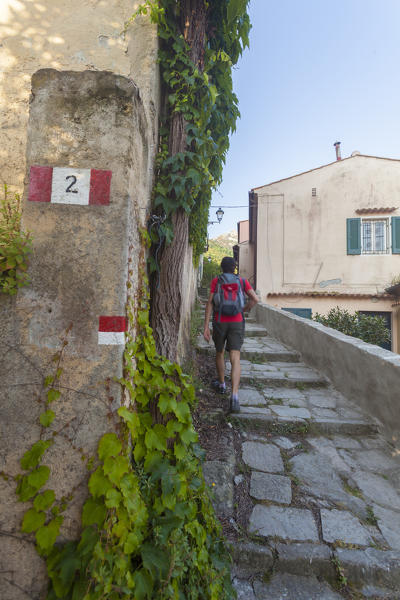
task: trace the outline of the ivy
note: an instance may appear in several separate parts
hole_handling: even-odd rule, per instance
[[[78,541],[61,542],[58,535],[71,497],[57,499],[53,490],[49,489],[50,469],[43,462],[59,432],[55,431],[56,413],[52,406],[61,397],[58,381],[62,374],[61,363],[63,348],[55,357],[55,372],[44,380],[44,409],[39,418],[41,437],[23,456],[20,463],[24,473],[17,477],[17,493],[20,501],[30,503],[22,522],[22,531],[35,535],[37,551],[46,559],[49,582],[48,600],[120,600],[226,600],[236,597],[230,581],[230,559],[224,547],[220,525],[215,516],[201,469],[203,454],[192,422],[191,409],[195,401],[194,388],[180,366],[157,354],[154,339],[148,320],[149,311],[146,284],[138,307],[128,306],[129,322],[137,337],[128,339],[125,351],[125,372],[121,383],[126,401],[112,416],[118,419],[116,427],[100,439],[95,457],[83,456],[90,471],[87,499],[82,510],[82,530]],[[209,3],[206,48],[201,71],[191,60],[189,49],[180,31],[180,2],[176,0],[147,1],[136,14],[149,13],[161,39],[159,58],[167,108],[161,124],[153,201],[160,214],[159,238],[170,241],[173,234],[171,218],[181,208],[189,215],[190,237],[196,259],[203,251],[207,230],[208,211],[212,191],[221,181],[223,164],[239,113],[232,87],[232,68],[248,43],[249,21],[246,11],[248,0],[216,0]],[[169,149],[171,121],[177,113],[184,118],[186,139],[185,150],[171,156]]]
[[[30,282],[27,274],[28,262],[28,257],[32,250],[31,239],[29,233],[21,232],[21,220],[20,197],[16,192],[13,196],[8,190],[7,185],[4,185],[4,195],[0,202],[0,291],[8,295],[15,295],[20,287],[27,285]]]
[[[214,0],[208,3],[206,42],[203,69],[199,69],[190,58],[190,50],[180,30],[180,2],[176,0],[146,1],[139,9],[130,22],[139,14],[149,14],[152,21],[157,24],[160,42],[159,59],[166,106],[160,129],[160,150],[156,160],[156,180],[154,188],[154,206],[165,213],[166,218],[160,235],[170,241],[173,234],[170,216],[181,207],[189,216],[189,240],[193,247],[195,262],[203,252],[207,237],[208,214],[212,192],[222,181],[222,171],[229,145],[229,136],[235,129],[236,121],[239,116],[238,101],[232,87],[232,68],[237,62],[243,50],[249,43],[250,22],[247,12],[248,0]],[[171,119],[178,113],[182,115],[186,124],[186,150],[173,155],[169,154]]]
[[[121,383],[129,400],[113,414],[119,419],[115,431],[108,432],[99,441],[95,458],[87,461],[91,472],[88,483],[88,496],[82,511],[82,531],[79,540],[63,543],[57,542],[69,499],[57,499],[54,491],[47,488],[51,469],[43,463],[58,433],[54,429],[55,413],[47,407],[58,399],[50,391],[60,393],[58,381],[62,374],[62,349],[55,357],[55,372],[44,379],[43,401],[44,409],[39,417],[41,436],[21,458],[20,464],[24,473],[18,476],[17,494],[21,502],[29,502],[30,506],[24,514],[21,527],[22,532],[35,535],[37,551],[46,559],[50,585],[47,600],[89,600],[130,598],[134,600],[226,600],[236,597],[230,582],[230,561],[223,544],[221,529],[213,510],[201,469],[202,452],[192,422],[191,409],[195,400],[194,388],[179,366],[156,353],[155,344],[148,321],[148,300],[144,290],[137,320],[140,326],[135,339],[129,339],[125,349],[125,372]],[[131,326],[136,322],[133,307],[127,310]],[[154,423],[153,415],[157,408],[163,422]]]

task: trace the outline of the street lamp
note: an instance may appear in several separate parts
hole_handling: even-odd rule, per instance
[[[225,212],[221,209],[223,208],[218,208],[217,212],[216,210],[217,221],[214,221],[208,222],[208,225],[217,224],[215,223],[220,223],[223,217],[224,213]]]

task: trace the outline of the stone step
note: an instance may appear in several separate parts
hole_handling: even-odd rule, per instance
[[[253,321],[246,321],[245,326],[245,333],[246,337],[264,337],[267,335],[267,331],[265,327]]]
[[[240,413],[230,415],[229,419],[231,423],[238,426],[242,429],[261,431],[265,433],[285,434],[289,433],[310,434],[321,435],[319,434],[336,435],[352,435],[356,436],[365,435],[375,435],[378,429],[376,424],[364,420],[342,419],[305,419],[294,417],[278,417],[271,414],[265,414],[268,409],[251,410],[241,407]]]
[[[238,418],[242,425],[250,429],[262,429],[266,431],[295,430],[302,432],[313,432],[324,435],[374,435],[378,430],[377,424],[370,419],[366,419],[360,410],[349,403],[341,394],[330,387],[320,388],[293,388],[285,386],[265,387],[258,389],[244,385],[239,392],[241,411],[238,415],[233,415],[233,418]]]
[[[263,386],[274,386],[297,387],[301,388],[307,386],[319,387],[328,385],[327,379],[308,367],[302,363],[294,363],[282,361],[275,361],[263,364],[259,364],[245,360],[241,360],[241,382],[246,383],[250,383],[256,387]],[[226,365],[226,372],[229,376],[231,367],[229,361]]]
[[[263,363],[268,362],[299,362],[299,357],[298,353],[285,347],[285,346],[273,338],[268,336],[263,337],[245,338],[241,351],[241,359],[253,362]],[[215,350],[212,340],[209,344],[204,340],[203,336],[199,335],[196,342],[196,347],[200,352],[215,355]]]
[[[338,585],[338,566],[349,584],[353,586],[367,598],[385,598],[395,600],[394,592],[400,590],[400,551],[381,551],[371,547],[366,550],[339,548],[319,543],[283,543],[271,541],[269,545],[252,542],[241,542],[232,544],[231,549],[234,561],[234,574],[237,590],[244,589],[244,585],[239,583],[254,578],[255,572],[258,583],[252,585],[253,599],[293,598],[309,600],[311,598],[343,598],[333,591]],[[250,588],[247,595],[242,600],[252,598]],[[316,591],[321,595],[313,595]]]

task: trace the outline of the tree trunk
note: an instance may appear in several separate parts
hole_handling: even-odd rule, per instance
[[[180,207],[172,216],[173,234],[173,240],[169,245],[165,245],[160,260],[160,278],[158,287],[153,289],[152,297],[151,320],[157,351],[171,360],[176,362],[177,352],[179,327],[183,295],[190,292],[182,287],[183,258],[187,255],[189,234],[189,217]],[[205,35],[207,19],[207,9],[204,0],[180,0],[181,30],[189,47],[190,58],[199,69],[203,70],[205,43]],[[169,152],[172,156],[187,149],[186,130],[186,122],[181,114],[174,113],[171,120],[169,143]]]

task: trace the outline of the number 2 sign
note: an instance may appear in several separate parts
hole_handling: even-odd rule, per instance
[[[53,167],[31,166],[30,171],[30,178],[28,200],[34,202],[49,202],[54,204],[103,205],[109,204],[110,198],[111,171],[94,169],[80,169],[72,167]]]

